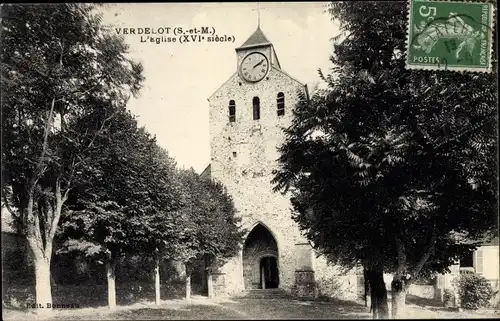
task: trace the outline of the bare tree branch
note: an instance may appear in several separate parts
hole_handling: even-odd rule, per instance
[[[54,238],[58,223],[60,218],[63,201],[62,202],[61,186],[61,182],[59,177],[56,181],[56,188],[54,204],[53,211],[53,216],[48,236],[49,236],[48,240],[52,240]]]
[[[24,226],[27,228],[25,232],[27,237],[28,242],[30,243],[32,248],[38,248],[43,254],[43,246],[41,234],[40,227],[39,217],[33,213],[33,195],[31,194],[28,198],[28,202],[27,206],[24,210],[23,215]],[[38,253],[32,253],[36,256]]]
[[[48,138],[49,132],[52,127],[52,124],[54,120],[54,111],[56,98],[55,95],[52,99],[50,110],[48,114],[47,122],[46,122],[44,130],[44,136],[42,146],[42,151],[40,156],[33,176],[30,182],[29,187],[29,191],[32,192],[40,177],[44,171],[44,162],[48,147]],[[60,42],[61,51],[59,61],[60,66],[63,66],[64,40],[63,38]]]

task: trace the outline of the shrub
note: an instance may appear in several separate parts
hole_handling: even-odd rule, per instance
[[[320,278],[316,281],[316,285],[318,289],[318,293],[320,297],[321,296],[333,298],[338,298],[342,295],[343,291],[341,282],[336,278],[332,277],[322,277],[324,278]]]
[[[455,304],[455,296],[452,290],[448,289],[444,289],[443,296],[443,302],[445,306],[454,306]]]
[[[493,293],[492,298],[490,301],[490,302],[489,306],[497,310],[500,309],[500,291],[496,290],[498,291],[494,291],[494,295]]]
[[[475,274],[462,274],[453,280],[453,286],[457,289],[458,295],[460,302],[461,307],[468,309],[476,309],[488,306],[490,300],[494,294],[493,290],[489,282],[483,277],[479,275]]]

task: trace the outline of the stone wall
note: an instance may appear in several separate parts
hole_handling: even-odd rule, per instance
[[[319,259],[314,267],[312,253],[307,251],[308,245],[291,216],[291,204],[289,196],[274,192],[271,181],[274,177],[272,171],[277,168],[277,160],[280,155],[277,148],[284,142],[283,129],[290,125],[293,117],[292,112],[299,98],[299,92],[305,93],[305,87],[276,66],[276,59],[273,59],[273,66],[262,81],[255,83],[246,82],[236,73],[209,98],[209,108],[211,152],[211,162],[210,169],[212,178],[224,184],[233,198],[238,213],[242,218],[242,225],[249,233],[256,224],[261,223],[273,234],[278,246],[279,277],[280,283],[279,287],[289,292],[296,283],[295,271],[310,269],[315,271],[316,290],[304,288],[302,292],[321,291],[328,293],[334,292],[337,282],[341,287],[341,292],[348,297],[358,296],[358,279],[357,272],[346,275]],[[225,273],[224,286],[228,294],[244,290],[242,254],[238,255],[221,268],[221,272]],[[285,95],[285,115],[277,116],[277,97],[280,92]],[[260,120],[253,120],[253,97],[260,97]],[[229,100],[234,100],[236,110],[234,123],[229,121]],[[275,55],[271,47],[253,49],[268,55]],[[250,51],[237,51],[237,62]]]
[[[246,83],[236,74],[210,98],[211,171],[212,178],[221,182],[225,185],[232,196],[238,213],[243,218],[242,225],[249,232],[258,223],[262,223],[273,235],[278,245],[278,254],[280,287],[290,290],[295,280],[294,272],[297,268],[295,252],[295,244],[305,242],[296,224],[291,218],[289,197],[273,191],[271,181],[273,177],[272,171],[277,165],[276,160],[279,156],[277,148],[283,141],[282,128],[290,124],[292,117],[291,110],[298,100],[297,91],[305,89],[302,85],[278,69],[273,67],[263,81],[254,84]],[[241,255],[235,258],[223,267],[222,272],[226,273],[225,283],[228,291],[243,290]],[[279,92],[285,93],[285,116],[277,116],[277,96]],[[260,100],[260,120],[253,120],[252,100],[257,95]],[[228,108],[229,100],[236,100],[236,122],[229,123]]]
[[[327,260],[322,256],[314,256],[313,265],[315,272],[316,283],[317,283],[319,295],[323,296],[354,300],[362,296],[364,289],[363,277],[361,268],[347,271],[339,267],[328,264]]]
[[[227,294],[227,292],[224,286],[226,278],[226,275],[223,273],[213,273],[212,275],[213,289],[213,295],[218,297],[223,296]]]
[[[407,294],[412,295],[423,298],[429,299],[433,299],[437,298],[436,290],[436,286],[432,285],[426,285],[412,284],[409,288],[407,292]]]

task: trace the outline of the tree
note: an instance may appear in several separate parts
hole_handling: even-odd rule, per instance
[[[181,246],[180,239],[181,234],[178,229],[180,225],[179,210],[182,207],[180,178],[175,167],[175,161],[171,158],[165,150],[154,144],[148,153],[146,162],[143,164],[146,166],[144,175],[146,198],[142,200],[140,204],[144,209],[146,213],[141,218],[141,224],[137,224],[132,232],[139,247],[143,250],[145,254],[151,256],[155,264],[154,274],[155,282],[155,301],[158,306],[161,300],[160,293],[160,264],[164,258],[174,259],[176,254],[177,249]]]
[[[244,231],[240,229],[239,223],[241,219],[236,216],[236,211],[232,199],[222,184],[200,176],[192,169],[180,171],[183,190],[183,206],[180,213],[182,232],[180,245],[177,249],[177,258],[185,263],[186,271],[186,298],[190,298],[191,292],[190,278],[193,259],[203,259],[207,268],[208,285],[209,296],[212,296],[211,277],[212,270],[229,258],[236,254],[243,240]]]
[[[12,214],[22,226],[34,260],[36,280],[36,301],[44,305],[52,302],[50,283],[50,264],[53,248],[53,239],[56,233],[62,209],[74,184],[79,178],[81,168],[94,160],[94,141],[103,130],[118,108],[125,105],[130,93],[137,94],[143,81],[142,66],[126,58],[127,47],[122,39],[112,34],[101,25],[101,16],[94,14],[94,5],[70,4],[52,5],[2,5],[2,47],[1,51],[2,121],[3,146],[2,151],[2,193]],[[50,311],[46,308],[37,311]]]
[[[200,182],[206,191],[205,198],[204,211],[205,215],[201,216],[197,223],[198,228],[202,231],[200,246],[203,259],[205,263],[208,285],[208,296],[213,297],[212,272],[216,270],[225,262],[236,255],[240,249],[245,235],[245,230],[240,229],[241,218],[236,215],[236,210],[232,198],[225,187],[219,182],[205,178],[199,177]]]
[[[326,76],[320,71],[320,76],[327,86],[326,90],[317,90],[309,100],[304,95],[295,110],[293,123],[286,131],[286,140],[281,148],[280,169],[275,174],[276,189],[285,192],[291,187],[294,218],[316,247],[334,263],[350,267],[361,265],[376,273],[370,283],[375,316],[387,317],[387,300],[381,272],[394,272],[392,287],[392,317],[402,317],[406,290],[420,274],[434,272],[444,272],[459,257],[474,250],[478,243],[465,241],[483,239],[485,234],[496,229],[495,207],[496,191],[496,103],[497,93],[494,83],[496,73],[486,74],[406,70],[404,57],[408,6],[403,2],[388,3],[334,2],[328,10],[332,18],[340,21],[342,34],[335,39],[332,73]]]
[[[184,264],[185,270],[185,276],[186,300],[191,297],[191,272],[193,260],[199,258],[200,252],[200,241],[202,232],[196,224],[196,217],[206,214],[201,211],[200,200],[204,192],[199,183],[199,177],[193,169],[188,170],[179,170],[178,173],[181,184],[182,206],[176,214],[179,235],[178,244],[175,251],[175,259]]]
[[[163,180],[165,171],[161,172],[154,160],[159,151],[155,141],[143,128],[138,128],[135,118],[128,111],[124,110],[111,120],[103,135],[95,142],[99,147],[100,161],[84,169],[80,183],[76,186],[68,205],[68,210],[63,215],[60,239],[63,244],[61,251],[75,251],[82,252],[87,256],[106,263],[108,282],[108,304],[110,309],[116,309],[115,271],[116,263],[121,256],[144,249],[143,242],[151,232],[147,223],[149,218],[161,204],[168,210],[163,185],[167,181]]]

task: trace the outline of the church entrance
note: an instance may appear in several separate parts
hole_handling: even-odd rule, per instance
[[[276,241],[270,231],[263,224],[259,224],[252,229],[244,243],[243,254],[243,273],[245,285],[245,289],[256,289],[279,288],[279,271],[278,250]]]
[[[277,261],[275,257],[269,256],[270,257],[265,257],[260,260],[260,264],[261,274],[260,272],[261,280],[261,288],[263,289],[274,288],[278,288],[279,282],[279,278],[277,265]]]

